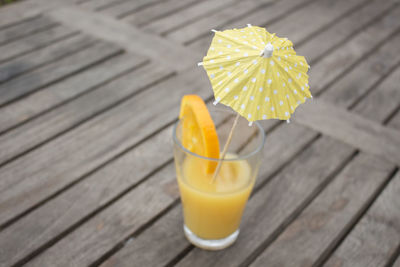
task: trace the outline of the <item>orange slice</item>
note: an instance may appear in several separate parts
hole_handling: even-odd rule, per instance
[[[206,157],[219,159],[219,142],[214,123],[202,98],[197,95],[185,95],[181,101],[181,106],[179,118],[182,119],[182,144],[185,148],[194,153]],[[208,161],[206,165],[206,173],[213,173],[216,167],[217,163],[215,162]]]

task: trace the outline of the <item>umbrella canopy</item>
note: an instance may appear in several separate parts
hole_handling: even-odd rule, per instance
[[[280,38],[268,32],[263,28],[249,25],[245,28],[221,31],[216,31],[210,47],[207,54],[199,64],[203,65],[210,79],[214,92],[215,100],[214,104],[221,103],[230,107],[247,119],[250,123],[257,120],[274,119],[288,120],[298,105],[302,103],[308,98],[312,98],[309,88],[307,72],[309,68],[305,58],[296,54],[293,48],[293,43],[286,38]]]

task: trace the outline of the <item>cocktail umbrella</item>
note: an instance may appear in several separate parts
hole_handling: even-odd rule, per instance
[[[214,104],[221,103],[230,107],[238,113],[230,134],[231,138],[235,126],[240,115],[247,119],[250,125],[257,120],[273,119],[288,120],[299,104],[305,102],[307,98],[312,98],[309,88],[307,71],[309,66],[304,57],[296,54],[291,41],[286,38],[279,38],[274,33],[270,33],[264,28],[249,25],[245,28],[220,31],[213,30],[215,34],[207,54],[199,64],[205,68],[211,82],[215,99]],[[229,136],[220,158],[225,156],[230,140]],[[218,173],[219,167],[214,173]]]

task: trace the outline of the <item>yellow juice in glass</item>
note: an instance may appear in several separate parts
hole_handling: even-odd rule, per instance
[[[244,208],[252,189],[254,181],[250,166],[246,160],[226,161],[223,163],[216,179],[212,183],[213,174],[206,172],[204,159],[189,156],[184,159],[182,168],[177,172],[177,176],[183,207],[185,225],[196,235],[201,238],[214,240],[224,238],[238,230]],[[227,158],[235,158],[235,155],[227,155]]]

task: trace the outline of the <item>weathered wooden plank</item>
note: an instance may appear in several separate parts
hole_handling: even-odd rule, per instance
[[[36,70],[4,83],[0,85],[0,106],[12,101],[17,98],[25,95],[59,80],[67,76],[75,73],[89,66],[115,55],[121,53],[121,49],[113,45],[106,43],[99,43],[91,47],[82,50],[68,57],[42,67]]]
[[[143,64],[147,60],[140,56],[123,54],[110,59],[105,62],[90,68],[60,82],[44,88],[37,92],[31,94],[24,98],[14,102],[0,109],[0,132],[24,122],[50,109],[78,96],[86,91],[91,90],[106,82],[127,72]],[[35,122],[28,128],[32,129],[35,128]]]
[[[301,105],[293,118],[293,122],[297,122],[329,136],[331,136],[363,151],[383,158],[397,165],[400,165],[400,136],[397,131],[388,128],[355,114],[336,107],[321,100],[314,100],[314,101]]]
[[[89,10],[95,10],[99,11],[102,10],[106,10],[113,7],[113,6],[117,6],[122,4],[127,1],[125,0],[112,0],[114,1],[106,0],[94,0],[90,1],[86,1],[79,6]],[[137,9],[142,8],[148,5],[156,3],[161,0],[138,0],[134,1],[128,1],[129,2],[134,2],[134,8]]]
[[[376,158],[366,154],[360,154],[336,177],[300,215],[297,219],[290,224],[285,230],[250,266],[265,266],[265,264],[273,266],[311,266],[316,263],[323,253],[329,249],[339,236],[343,235],[348,228],[354,223],[362,211],[368,207],[367,203],[372,201],[393,170],[394,166]]]
[[[204,17],[209,17],[207,16],[217,11],[223,9],[231,5],[234,5],[238,3],[238,1],[232,0],[224,0],[218,1],[207,0],[201,1],[193,5],[188,8],[181,10],[168,16],[155,21],[150,23],[143,28],[149,32],[164,35],[169,32],[182,26],[184,26]],[[260,6],[260,2],[255,4],[255,1],[247,1],[248,7],[248,11],[249,10],[256,5]]]
[[[379,105],[385,105],[385,110],[391,111],[389,113],[395,112],[399,108],[400,104],[400,92],[399,88],[400,80],[400,68],[398,68],[369,94],[359,103],[354,107],[353,111],[376,121],[382,121],[386,114],[382,114],[382,109],[377,109],[376,106]],[[380,61],[385,63],[378,66],[380,66],[386,63],[385,61]],[[396,57],[394,54],[392,57]],[[400,61],[400,58],[397,59]],[[398,39],[400,40],[400,36]]]
[[[61,250],[65,250],[65,245],[72,241],[63,240],[54,245],[54,251],[46,251],[33,263],[33,266],[44,264],[64,264],[74,258],[73,264],[80,265],[87,265],[94,261],[114,246],[117,240],[123,240],[138,228],[171,204],[176,201],[178,196],[176,188],[175,173],[172,162],[163,171],[157,173],[144,183],[130,192],[105,210],[72,233],[72,235],[68,237],[80,244],[81,248],[71,249],[65,253],[65,257],[61,257],[57,259],[51,259],[54,252]],[[286,136],[290,136],[302,134],[300,139],[287,154],[293,153],[300,150],[306,139],[316,134],[298,126],[291,134],[287,133]],[[81,239],[80,231],[85,232],[94,230],[93,225],[97,225],[100,220],[104,221],[110,219],[114,221],[106,223],[111,227],[105,227],[89,240]],[[122,168],[108,166],[105,168],[117,169],[123,172],[122,176],[126,176],[127,173],[132,173],[133,169],[127,167],[133,164],[130,161],[123,160],[128,163]],[[270,134],[274,136],[274,140],[281,140],[281,147],[285,146],[282,134],[275,133],[278,129]],[[144,160],[148,160],[151,165],[151,158],[154,157],[154,150],[147,152]],[[133,214],[141,217],[140,221],[128,223],[131,219]],[[138,211],[120,212],[128,206]],[[162,151],[171,159],[170,144],[167,151]],[[119,222],[126,222],[131,226],[123,227],[119,227]],[[145,208],[147,214],[141,214],[145,206],[156,207],[151,209]],[[167,202],[164,198],[162,194],[168,194],[170,198]],[[92,252],[88,253],[81,253],[89,247]],[[230,121],[223,126],[230,127]],[[168,135],[166,142],[170,142],[170,135]],[[146,191],[147,197],[144,198],[143,191]],[[285,125],[285,128],[294,128]],[[141,158],[143,153],[138,152]],[[100,239],[102,244],[98,246]],[[242,138],[244,143],[246,138]],[[150,188],[153,192],[148,191]],[[278,131],[282,133],[285,131]],[[135,205],[128,204],[135,203]]]
[[[45,11],[56,7],[60,5],[65,4],[65,0],[50,0],[52,1],[44,0],[27,0],[17,4],[9,5],[5,6],[0,9],[0,28],[7,28],[17,24],[22,23],[39,15]]]
[[[82,182],[75,186],[73,190],[68,190],[62,194],[4,230],[0,234],[0,241],[2,253],[0,253],[0,264],[11,265],[22,259],[36,250],[46,243],[55,238],[67,229],[76,224],[89,214],[102,207],[127,189],[133,186],[151,173],[154,169],[163,165],[171,159],[171,131],[172,127],[169,127],[152,138],[136,147],[135,149],[88,177]],[[169,164],[168,170],[163,170],[151,179],[159,182],[175,177],[172,175],[167,176],[167,171],[173,172],[173,165]],[[169,186],[165,186],[160,193],[161,198],[164,194],[167,198]]]
[[[50,14],[54,19],[64,24],[78,29],[102,39],[118,44],[127,50],[134,53],[139,52],[155,60],[163,63],[176,70],[185,70],[191,66],[195,66],[200,57],[197,52],[184,49],[158,36],[145,33],[128,24],[110,17],[79,9],[75,7],[66,7],[52,11]]]
[[[400,211],[400,202],[396,201],[400,193],[400,174],[398,173],[387,186],[372,206],[333,254],[324,266],[330,267],[339,266],[358,266],[369,267],[386,266],[387,261],[395,251],[400,242]]]
[[[118,17],[123,18],[124,22],[125,21],[138,27],[142,27],[147,24],[172,14],[191,5],[198,1],[190,0],[183,1],[181,0],[170,0],[168,1],[163,1],[140,11],[141,12],[125,12]]]
[[[324,136],[306,149],[299,155],[258,192],[254,196],[249,202],[244,215],[243,225],[241,228],[241,235],[235,245],[225,250],[210,254],[211,253],[198,249],[193,250],[179,262],[178,266],[186,266],[190,263],[191,266],[224,266],[239,265],[244,262],[256,250],[276,231],[280,229],[312,199],[331,178],[334,173],[341,169],[352,153],[352,149],[337,141]],[[320,158],[324,158],[323,162]]]
[[[84,121],[105,109],[114,105],[149,83],[150,72],[155,82],[170,74],[158,68],[153,64],[146,67],[136,72],[131,73],[111,83],[101,87],[75,100],[34,119],[23,125],[7,132],[0,137],[0,162],[2,163],[11,159],[65,131]],[[143,59],[133,57],[129,58],[138,65],[143,64]],[[72,84],[70,82],[60,87],[65,89],[65,86]],[[119,88],[118,92],[114,92],[115,88]],[[35,135],[35,139],[28,138]],[[82,87],[77,89],[88,89]],[[99,73],[95,70],[94,74]],[[73,96],[74,91],[70,92]],[[140,79],[137,75],[141,75]],[[76,82],[75,78],[72,82]],[[92,100],[92,104],[88,105]]]
[[[55,22],[41,16],[37,17],[35,17],[20,24],[17,24],[0,31],[0,45],[3,45],[5,43],[13,41],[24,36],[56,25]]]
[[[171,148],[171,141],[172,125],[163,130],[134,149],[97,172],[92,174],[72,189],[63,193],[30,214],[15,223],[0,233],[0,243],[4,253],[0,253],[0,263],[7,265],[14,265],[19,260],[32,253],[64,232],[69,228],[82,221],[86,216],[103,207],[125,192],[127,188],[132,188],[167,163],[173,172]],[[222,125],[228,132],[233,120],[229,120]],[[165,186],[163,190],[169,193],[173,186],[173,181]],[[242,145],[250,136],[241,134]],[[174,178],[173,173],[164,178]],[[25,239],[29,236],[29,244]],[[171,196],[177,198],[176,194]],[[23,249],[20,244],[24,244]]]
[[[65,39],[78,33],[77,31],[63,26],[58,26],[50,29],[15,41],[7,44],[1,47],[0,59],[0,63],[22,55],[46,46],[50,44],[59,40]]]
[[[148,1],[141,3],[138,1],[126,1],[101,11],[104,14],[118,18],[121,18],[130,14],[137,15],[141,15],[142,12],[147,13],[146,10],[156,7],[158,9],[164,9],[166,12],[175,10],[173,2],[169,1]],[[183,1],[181,0],[181,6],[187,6],[191,4],[194,0],[187,0]],[[197,0],[200,2],[205,0]],[[158,17],[152,17],[156,19]],[[159,14],[162,15],[163,13]]]
[[[393,128],[399,130],[400,130],[400,114],[399,109],[393,118],[389,121],[388,125]]]
[[[39,49],[10,61],[0,64],[0,83],[1,83],[23,73],[31,70],[36,67],[39,67],[48,62],[54,61],[65,56],[69,54],[80,50],[95,42],[93,38],[79,34],[67,39],[50,45],[41,49]]]
[[[322,1],[317,1],[307,5],[306,7],[300,8],[296,11],[284,17],[277,23],[273,23],[268,26],[268,30],[272,32],[276,32],[280,35],[289,37],[295,43],[304,41],[312,34],[325,26],[334,22],[346,12],[350,12],[358,8],[363,3],[361,0],[347,1],[337,1],[333,2],[326,0]],[[193,27],[199,27],[197,22],[166,35],[167,37],[172,39],[181,43],[187,43],[196,38],[194,34],[198,32],[198,29]],[[264,24],[277,18],[282,17],[282,5],[289,5],[282,0],[283,4],[279,5],[279,1],[276,5],[268,6],[263,9],[267,13],[272,13],[271,17],[264,14]],[[251,23],[255,23],[260,22],[260,14],[251,15],[244,18],[237,22],[233,22],[229,27],[243,27],[245,26],[244,22]],[[290,4],[289,9],[293,7],[294,3]],[[313,20],[313,24],[309,24],[310,19]],[[275,10],[279,10],[279,14],[276,14]],[[229,26],[227,25],[223,25],[224,28]],[[303,25],[308,25],[308,27],[304,27]],[[252,17],[256,20],[253,22]]]
[[[114,255],[101,264],[102,267],[120,267],[124,266],[128,267],[153,266],[163,266],[172,261],[173,258],[190,246],[183,233],[183,221],[182,206],[178,205],[157,221],[144,232],[127,240],[123,248]],[[178,187],[173,191],[178,195],[179,195]],[[172,178],[171,183],[176,182]]]
[[[400,267],[400,256],[399,256],[393,265],[393,267]]]
[[[199,73],[200,69],[196,67],[180,75],[169,79],[137,94],[132,98],[99,115],[48,143],[12,161],[0,169],[0,204],[0,224],[4,223],[60,190],[103,164],[130,147],[136,144],[158,129],[166,125],[175,119],[178,111],[180,98],[184,93],[196,93],[204,97],[209,97],[211,93],[209,89],[209,81]],[[81,108],[101,101],[117,92],[114,87],[112,92],[105,92],[100,99],[86,98],[87,101],[81,100],[80,108],[69,110],[69,114],[77,116]],[[147,75],[147,85],[152,85],[151,74],[151,69]],[[125,87],[135,87],[133,83],[118,89],[123,91]],[[56,122],[61,123],[60,119]],[[136,79],[140,79],[139,75]]]
[[[392,111],[400,101],[399,96],[392,98],[386,92],[386,98],[384,92],[380,93],[382,90],[393,91],[396,82],[399,82],[400,79],[398,71],[385,80],[387,81],[380,85],[376,89],[374,88],[378,82],[387,76],[400,61],[400,55],[391,51],[389,52],[393,46],[400,46],[400,34],[397,34],[395,37],[378,49],[378,50],[365,60],[349,71],[345,73],[343,77],[332,85],[321,97],[322,99],[326,99],[338,106],[349,107],[353,105],[356,101],[371,90],[375,90],[366,98],[368,99],[362,101],[362,105],[357,108],[360,109],[364,109],[372,102],[371,95],[377,97],[381,94],[381,100],[386,100],[389,102],[380,102],[392,106]],[[371,112],[370,117],[376,116],[381,117],[379,113],[372,114]],[[375,106],[371,106],[367,111],[371,111]]]
[[[286,36],[295,44],[303,42],[311,36],[312,34],[317,32],[328,25],[337,21],[343,16],[356,10],[363,6],[368,0],[353,0],[349,1],[343,0],[336,1],[322,0],[313,3],[304,8],[292,13],[278,22],[273,24],[268,27],[269,32],[274,32],[281,36]],[[303,26],[307,24],[307,27]]]
[[[320,31],[312,37],[312,42],[302,43],[300,45],[296,45],[296,49],[300,55],[304,55],[311,64],[312,64],[323,56],[350,39],[358,32],[369,25],[382,16],[386,15],[388,11],[394,8],[399,4],[394,1],[384,1],[374,0],[367,3],[348,16],[342,18],[333,25],[326,29],[327,30]],[[329,42],[325,41],[329,39]]]
[[[342,75],[349,71],[356,62],[375,52],[377,45],[384,44],[398,29],[400,22],[397,18],[400,14],[400,7],[395,8],[388,14],[360,32],[347,42],[331,53],[326,56],[311,68],[309,72],[310,78],[310,84],[313,94],[318,94],[328,86],[336,81],[340,75]]]
[[[228,23],[233,21],[237,18],[245,16],[251,12],[254,12],[258,9],[262,9],[269,13],[269,10],[274,10],[280,14],[284,14],[284,12],[288,10],[284,7],[292,8],[295,4],[291,1],[279,1],[269,7],[268,2],[264,4],[254,1],[247,1],[245,2],[241,1],[225,7],[218,12],[202,18],[186,25],[182,25],[178,30],[167,33],[168,40],[169,39],[185,45],[202,36],[211,36],[211,29],[223,30],[219,29]],[[157,31],[157,27],[153,26],[150,24],[143,28],[153,32]],[[154,23],[161,23],[159,21]],[[243,27],[246,25],[240,25]],[[306,2],[302,0],[301,2]]]

